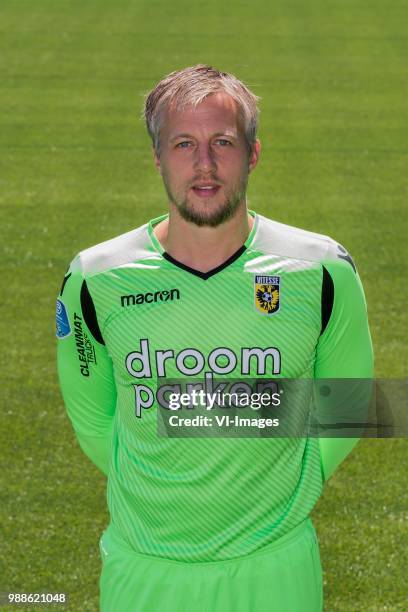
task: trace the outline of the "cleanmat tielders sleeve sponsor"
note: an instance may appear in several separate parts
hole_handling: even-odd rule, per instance
[[[83,275],[79,255],[71,264],[64,278],[57,301],[56,312],[56,323],[58,370],[61,389],[69,416],[81,447],[91,460],[106,474],[108,469],[110,441],[116,404],[116,389],[113,381],[112,362],[109,356],[100,331],[92,298],[89,292],[86,280]]]

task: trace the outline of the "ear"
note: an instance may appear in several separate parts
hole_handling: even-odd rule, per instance
[[[160,174],[162,174],[161,167],[161,165],[159,157],[153,144],[152,145],[152,149],[154,162]]]
[[[261,150],[261,143],[259,139],[256,139],[256,140],[253,146],[251,154],[249,158],[249,172],[251,172],[256,166],[258,162]]]

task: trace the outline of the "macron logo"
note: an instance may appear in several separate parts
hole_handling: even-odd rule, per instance
[[[180,299],[180,291],[177,289],[170,289],[172,290],[167,290],[152,292],[133,294],[121,296],[121,306],[123,307],[140,305],[146,303],[168,302]]]

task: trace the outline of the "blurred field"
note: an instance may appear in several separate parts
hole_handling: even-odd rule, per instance
[[[407,197],[408,125],[407,33],[408,5],[402,1],[314,0],[206,2],[127,0],[1,0],[0,11],[0,186],[2,298],[0,328],[3,358],[1,395],[0,590],[68,592],[71,602],[66,610],[91,611],[98,610],[99,537],[107,522],[104,479],[86,459],[75,441],[59,395],[55,369],[54,307],[66,266],[77,251],[128,230],[167,210],[164,189],[153,164],[147,132],[139,118],[143,95],[167,72],[203,61],[238,75],[260,96],[262,158],[250,181],[248,197],[250,207],[274,219],[333,236],[353,254],[365,287],[376,357],[377,377],[406,377],[408,369]],[[407,610],[407,440],[364,440],[329,482],[312,516],[319,535],[324,570],[326,611]]]

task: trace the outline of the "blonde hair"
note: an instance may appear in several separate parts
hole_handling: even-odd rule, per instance
[[[156,154],[160,156],[160,132],[163,122],[165,111],[170,105],[178,111],[184,110],[188,106],[196,107],[209,95],[220,92],[227,92],[236,102],[239,116],[242,122],[249,156],[257,137],[259,110],[257,103],[261,98],[249,90],[243,82],[236,78],[233,74],[221,72],[210,66],[202,64],[197,65],[169,73],[144,97],[142,116],[146,123],[147,130],[151,138]]]

